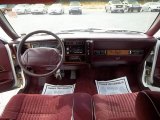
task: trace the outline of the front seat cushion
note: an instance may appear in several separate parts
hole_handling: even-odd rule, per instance
[[[91,106],[91,99],[89,95],[84,93],[85,94],[81,93],[77,94],[72,94],[55,96],[45,95],[25,94],[19,94],[15,96],[10,100],[5,109],[2,115],[3,120],[4,119],[21,120],[71,120],[72,117],[76,117],[74,119],[76,120],[76,118],[79,119],[82,117],[81,114],[76,113],[77,112],[80,110],[82,110],[82,114],[84,112],[88,113],[88,116],[86,116],[86,120],[91,120],[92,118],[92,110],[90,104]],[[83,101],[85,102],[80,103],[84,106],[78,106],[76,100]],[[76,111],[75,114],[73,110],[74,110]]]
[[[127,94],[110,95],[98,95],[98,94],[93,96],[94,109],[95,115],[96,120],[136,120],[135,111],[135,102],[137,94],[138,93],[129,93]]]

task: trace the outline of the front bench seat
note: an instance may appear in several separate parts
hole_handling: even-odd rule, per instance
[[[97,94],[93,96],[94,113],[95,117],[96,120],[136,120],[135,109],[135,104],[137,93],[130,93],[126,94],[110,95],[99,95]]]
[[[28,94],[20,94],[16,95],[10,100],[5,109],[1,117],[1,119],[18,120],[73,120],[71,119],[78,120],[91,120],[93,119],[92,110],[91,96],[89,94],[83,93],[74,93],[76,94],[71,94],[55,96],[48,95]]]

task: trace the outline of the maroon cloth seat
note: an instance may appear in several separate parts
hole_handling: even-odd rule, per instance
[[[142,91],[138,93],[136,100],[135,106],[136,116],[137,120],[160,120],[160,92],[150,91]]]
[[[71,119],[73,116],[74,120],[92,120],[92,115],[91,96],[87,94],[83,93],[77,93],[75,94],[62,95],[56,96],[42,95],[24,94],[20,94],[16,95],[10,100],[5,109],[1,117],[1,119],[23,120],[71,120]]]
[[[135,102],[137,94],[138,93],[130,93],[126,94],[112,95],[98,95],[98,94],[93,96],[94,112],[96,120],[136,120],[135,111]]]

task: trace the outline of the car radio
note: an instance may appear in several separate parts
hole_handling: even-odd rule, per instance
[[[69,46],[66,46],[66,54],[84,54],[85,50],[84,46],[82,45],[77,45],[71,46],[73,45]]]
[[[66,53],[65,57],[65,61],[68,62],[84,62],[86,58],[85,55],[86,57],[85,50],[85,41],[83,40],[75,40],[77,41],[70,40],[66,40],[65,43],[65,53]]]
[[[66,41],[65,43],[65,47],[66,55],[73,54],[85,54],[85,43],[82,39],[82,41]]]

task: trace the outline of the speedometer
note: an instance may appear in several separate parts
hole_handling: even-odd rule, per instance
[[[58,43],[54,41],[55,42],[51,41],[53,42],[49,41],[45,42],[47,41],[43,42],[45,41],[41,42],[33,42],[32,44],[32,48],[41,47],[48,47],[53,48],[57,47],[57,45]]]

